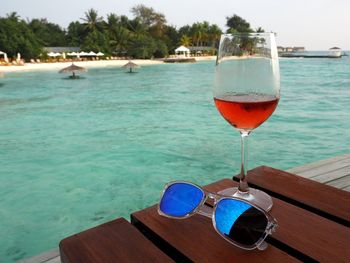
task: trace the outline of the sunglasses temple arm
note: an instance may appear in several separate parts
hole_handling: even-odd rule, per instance
[[[257,249],[262,251],[267,249],[268,245],[266,241],[264,241],[260,243],[257,247]]]
[[[212,218],[213,212],[213,208],[204,204],[204,205],[198,208],[197,213],[209,218]]]
[[[268,214],[269,221],[266,232],[266,235],[263,240],[259,245],[258,243],[257,249],[260,250],[265,250],[268,246],[267,242],[265,240],[266,236],[272,234],[276,229],[278,225],[276,220],[269,215]]]

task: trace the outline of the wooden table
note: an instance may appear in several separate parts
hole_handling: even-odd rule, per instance
[[[345,262],[350,262],[350,193],[282,171],[263,166],[254,169],[249,172],[248,178],[250,185],[269,193],[273,198],[274,205],[270,213],[277,219],[279,226],[276,232],[267,239],[269,246],[266,251],[246,251],[235,247],[224,240],[215,231],[209,218],[198,215],[182,220],[178,220],[161,217],[157,214],[156,205],[131,214],[131,221],[132,225],[125,220],[119,219],[67,238],[60,242],[61,262],[192,262],[296,262],[300,261]],[[208,190],[215,192],[231,186],[238,183],[229,179],[225,179],[204,187]],[[122,221],[122,226],[114,223]]]

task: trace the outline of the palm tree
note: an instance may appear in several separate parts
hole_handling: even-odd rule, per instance
[[[85,23],[86,29],[91,32],[101,29],[103,20],[103,17],[99,17],[98,14],[97,10],[96,10],[92,8],[85,12],[85,18],[81,18]]]
[[[7,18],[13,21],[17,21],[16,22],[18,21],[20,17],[17,13],[18,12],[12,12],[8,14],[7,13]]]
[[[203,46],[204,44],[208,39],[209,23],[205,21],[206,22],[200,23],[201,22],[195,23],[193,24],[191,28],[191,33],[193,41],[193,42],[197,43],[194,45],[199,46]]]
[[[209,41],[211,42],[211,46],[213,47],[217,46],[218,41],[219,42],[222,32],[222,30],[215,24],[211,25],[210,24],[209,31]]]
[[[202,37],[202,33],[199,23],[194,23],[191,28],[191,36],[193,41],[195,45],[195,46],[199,46],[199,42],[200,42]]]
[[[112,51],[113,51],[116,49],[118,41],[117,37],[117,33],[119,25],[119,18],[116,14],[112,13],[111,13],[107,15],[107,21],[106,26],[109,40],[109,44]]]
[[[119,18],[116,14],[112,13],[111,13],[107,15],[107,21],[106,26],[108,33],[110,39],[115,39],[116,33],[120,24],[120,22]]]
[[[112,52],[122,52],[127,50],[127,46],[130,33],[130,31],[126,28],[123,25],[122,17],[120,17],[115,14],[112,13],[107,16],[107,27],[109,39],[109,44],[111,48]]]
[[[182,35],[180,40],[180,44],[184,46],[189,47],[191,44],[191,38],[186,35]]]
[[[130,20],[129,20],[128,24],[128,28],[133,34],[137,36],[145,34],[147,31],[147,25],[143,23],[141,19],[138,17],[134,18],[136,19]]]
[[[265,31],[262,27],[258,27],[256,30],[257,33],[264,33]]]
[[[202,39],[201,46],[207,46],[209,41],[209,34],[210,26],[209,22],[205,21],[202,23],[200,23],[202,32],[203,32],[202,35]]]

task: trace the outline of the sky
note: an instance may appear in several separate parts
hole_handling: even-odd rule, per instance
[[[250,23],[252,28],[262,27],[267,31],[277,32],[277,44],[283,46],[303,46],[308,50],[326,50],[332,47],[336,46],[346,50],[350,50],[350,0],[247,0],[142,0],[68,0],[52,1],[48,0],[1,0],[0,16],[3,17],[15,10],[23,19],[46,18],[50,21],[66,28],[70,22],[80,20],[88,9],[93,8],[103,17],[110,13],[132,17],[130,9],[137,4],[143,4],[165,15],[168,23],[178,28],[184,25],[205,21],[217,24],[221,29],[225,30],[226,17],[235,14],[239,15]]]

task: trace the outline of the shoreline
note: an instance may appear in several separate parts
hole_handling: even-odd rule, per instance
[[[24,72],[31,71],[37,71],[60,70],[71,65],[73,62],[55,62],[47,63],[26,63],[20,66],[18,65],[0,66],[0,73]],[[126,64],[130,60],[98,60],[96,61],[73,61],[74,64],[81,67],[90,68],[98,68],[107,67],[111,66],[120,67]],[[162,60],[140,59],[133,60],[133,62],[141,66],[151,65],[166,64]],[[195,57],[196,61],[200,61],[215,60],[216,56],[206,56],[202,57]]]

